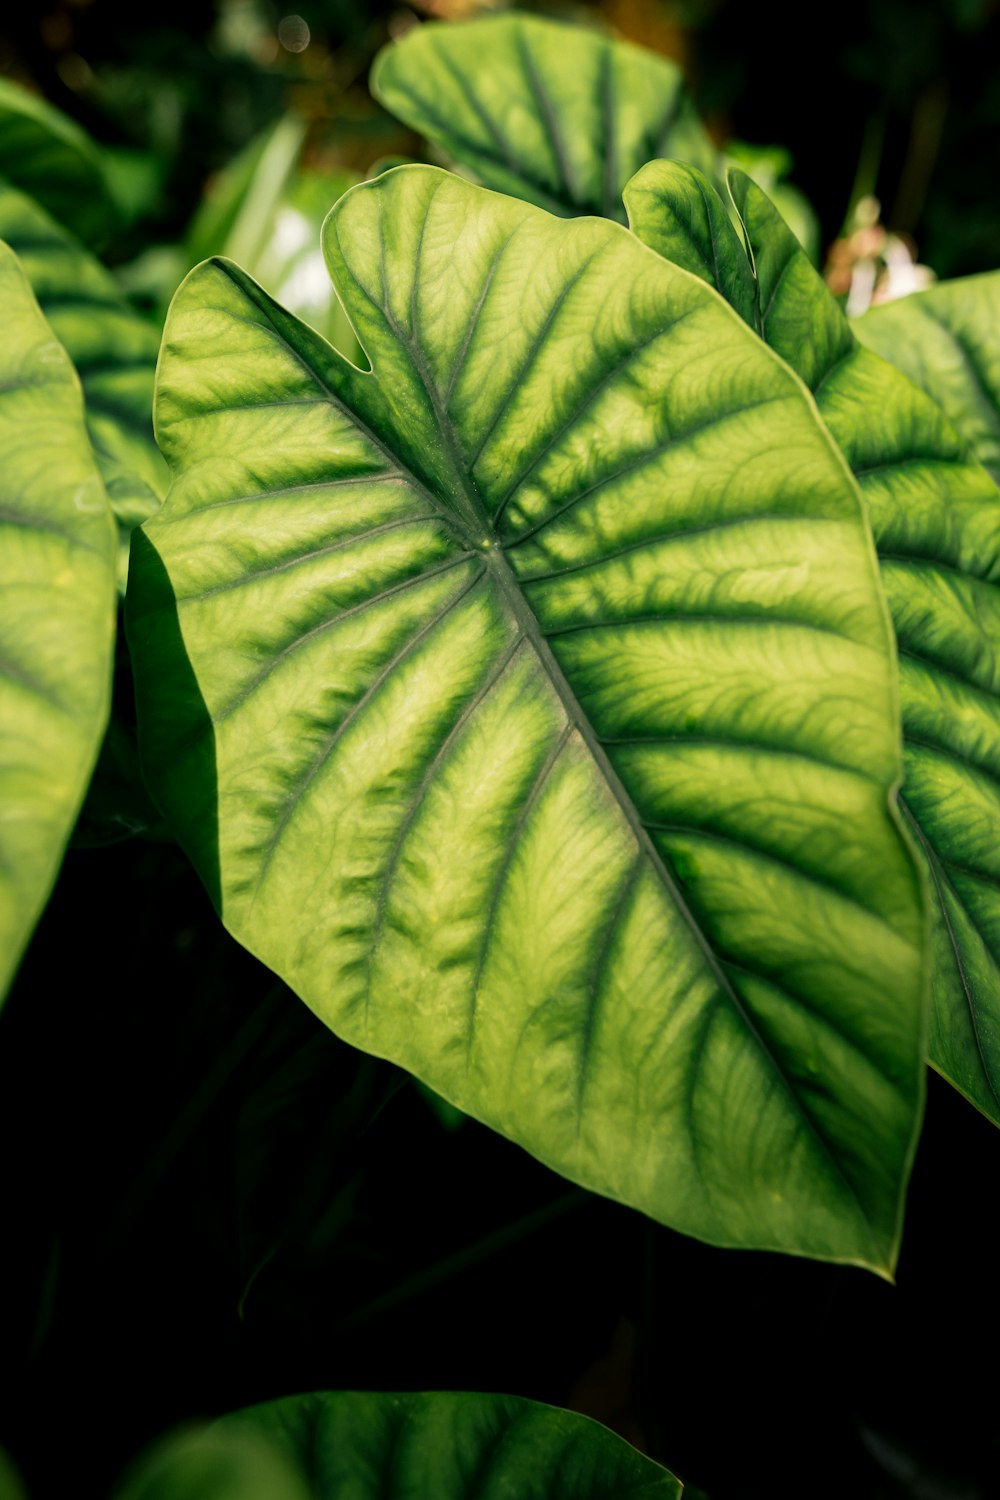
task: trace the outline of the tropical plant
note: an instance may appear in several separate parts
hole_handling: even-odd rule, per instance
[[[185,276],[159,335],[92,253],[116,212],[97,149],[45,107],[0,90],[0,290],[7,317],[0,383],[3,525],[0,981],[10,983],[73,832],[80,845],[142,834],[179,841],[229,930],[347,1043],[412,1073],[445,1119],[478,1118],[572,1181],[712,1245],[767,1249],[894,1274],[928,1062],[1000,1124],[1000,490],[1000,273],[941,285],[850,324],[809,259],[809,216],[786,194],[799,238],[764,191],[710,143],[672,66],[604,36],[516,15],[414,31],[376,61],[372,91],[463,173],[407,163],[361,181],[302,169],[302,131],[290,116],[235,163],[172,263],[218,248]],[[674,1477],[586,1419],[514,1397],[337,1393],[259,1406],[169,1445],[126,1480],[122,1500],[231,1495],[639,1497],[680,1493]],[[320,245],[336,296],[315,294],[316,254],[301,237],[330,197]],[[127,596],[112,703],[116,580]],[[72,209],[74,173],[89,201]]]

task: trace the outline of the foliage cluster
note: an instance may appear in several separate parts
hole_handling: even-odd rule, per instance
[[[94,255],[121,211],[99,148],[50,108],[6,85],[0,96],[0,280],[8,337],[0,354],[0,438],[4,486],[0,979],[10,984],[67,848],[180,844],[230,932],[353,1048],[405,1068],[445,1124],[478,1119],[572,1182],[711,1245],[781,1252],[894,1275],[929,1063],[989,1119],[1000,1124],[1000,273],[954,280],[849,322],[810,261],[808,207],[787,188],[770,196],[709,139],[673,66],[597,33],[514,15],[413,31],[376,60],[372,90],[447,166],[381,162],[364,182],[343,171],[303,172],[301,127],[287,118],[237,158],[169,264],[188,272],[159,331]],[[259,1406],[171,1445],[125,1483],[124,1496],[257,1494],[615,1497],[679,1494],[673,1475],[587,1419],[510,1396],[335,1394]]]

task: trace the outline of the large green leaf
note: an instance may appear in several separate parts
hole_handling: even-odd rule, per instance
[[[403,1064],[459,1107],[512,1137],[565,1175],[713,1242],[776,1247],[886,1268],[892,1261],[923,1073],[920,885],[888,806],[900,769],[892,638],[857,490],[800,384],[711,290],[603,219],[564,221],[431,168],[401,167],[346,194],[326,223],[326,257],[375,373],[359,372],[228,263],[205,263],[179,290],[165,331],[157,394],[157,434],[175,474],[167,505],[135,538],[128,608],[146,777],[237,937],[279,972],[342,1037]]]
[[[1000,270],[936,285],[926,291],[873,308],[852,325],[862,342],[899,368],[939,404],[996,482],[1000,483]]]
[[[756,275],[709,182],[678,163],[650,163],[625,192],[634,229],[648,244],[716,285],[813,389],[821,413],[851,465],[868,502],[899,646],[906,771],[904,806],[936,894],[930,1060],[989,1116],[1000,1122],[1000,594],[1000,493],[982,468],[967,457],[965,444],[935,404],[894,368],[857,344],[851,326],[767,198],[747,178],[733,174],[734,192],[746,227]],[[747,275],[754,279],[758,300],[747,316]]]
[[[160,1451],[122,1492],[120,1500],[362,1500],[677,1500],[683,1488],[672,1475],[593,1419],[514,1396],[438,1392],[410,1394],[335,1392],[296,1396],[256,1406],[223,1418],[201,1433],[174,1440]]]
[[[122,534],[125,557],[129,531],[156,510],[166,486],[166,469],[153,438],[151,415],[153,382],[159,341],[156,330],[130,307],[103,266],[33,200],[0,180],[0,236],[16,250],[46,317],[72,359],[83,385],[88,428],[104,483]]]
[[[35,198],[61,224],[87,243],[101,243],[115,226],[118,215],[105,169],[97,148],[73,121],[37,96],[0,77],[0,178]]]
[[[68,358],[41,313],[12,250],[0,244],[0,300],[4,332],[0,347],[0,806],[0,997],[4,994],[50,890],[93,764],[108,711],[115,607],[114,528],[85,430],[79,386]]]
[[[597,214],[624,222],[621,192],[628,179],[646,162],[657,156],[677,156],[711,171],[719,159],[694,110],[676,65],[652,53],[596,31],[522,15],[505,15],[456,24],[431,24],[414,28],[379,54],[371,75],[371,91],[383,105],[487,184],[562,215]]]

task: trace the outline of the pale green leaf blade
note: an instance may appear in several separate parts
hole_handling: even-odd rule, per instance
[[[35,199],[61,224],[88,244],[101,244],[116,224],[119,217],[97,147],[71,119],[36,95],[6,79],[0,78],[0,177]]]
[[[120,1494],[120,1500],[281,1500],[560,1500],[678,1500],[683,1487],[671,1474],[596,1421],[574,1413],[515,1396],[441,1392],[399,1394],[338,1391],[295,1396],[251,1407],[224,1417],[205,1430],[169,1441]],[[270,1490],[258,1483],[264,1473]]]
[[[940,409],[898,371],[858,344],[843,313],[764,194],[743,176],[733,174],[734,193],[747,230],[759,284],[759,321],[767,341],[813,389],[820,412],[851,465],[868,501],[899,647],[906,775],[903,807],[927,870],[933,895],[933,1001],[929,1041],[931,1063],[992,1118],[1000,1124],[1000,666],[1000,495],[983,469],[967,458],[965,446]],[[681,167],[665,175],[657,162],[644,170],[626,192],[635,230],[647,243],[669,255],[689,223],[688,199],[699,205],[706,189]]]
[[[147,779],[235,932],[349,1042],[400,1062],[451,1102],[518,1141],[565,1175],[703,1238],[888,1266],[896,1251],[900,1197],[921,1099],[923,918],[919,883],[888,803],[900,768],[891,635],[857,491],[800,385],[713,292],[604,220],[564,222],[431,169],[410,167],[351,190],[328,220],[326,252],[374,374],[357,371],[229,264],[201,266],[179,292],[168,322],[158,384],[157,431],[176,476],[165,508],[135,540],[128,608]]]
[[[414,28],[379,54],[371,75],[372,93],[387,108],[486,184],[562,215],[596,214],[625,222],[620,192],[633,173],[652,157],[675,156],[711,171],[718,156],[696,115],[677,67],[663,57],[596,31],[515,13],[454,24],[431,24]]]
[[[83,386],[88,429],[109,499],[119,524],[126,558],[128,532],[158,508],[168,476],[153,436],[151,415],[153,385],[159,342],[157,332],[121,296],[110,273],[31,198],[0,181],[0,236],[16,250],[44,314],[73,361]]]
[[[861,342],[896,366],[938,403],[994,480],[1000,485],[1000,270],[939,284],[922,292],[875,307],[851,325]]]
[[[0,343],[0,802],[0,997],[4,994],[50,890],[92,769],[108,712],[115,615],[114,527],[87,437],[78,383],[66,354],[43,317],[13,251],[0,244],[0,297],[5,335]]]

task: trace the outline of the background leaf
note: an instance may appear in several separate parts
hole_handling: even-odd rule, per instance
[[[222,1425],[209,1429],[184,1432],[165,1439],[138,1463],[116,1495],[118,1500],[317,1500],[307,1466],[288,1462],[272,1441],[249,1425],[233,1430]]]
[[[936,405],[892,367],[859,345],[845,316],[764,194],[739,173],[732,180],[755,266],[758,300],[749,320],[813,390],[821,413],[854,471],[868,502],[899,646],[906,778],[902,801],[934,892],[934,974],[929,1056],[935,1066],[995,1121],[1000,1122],[1000,683],[1000,596],[1000,494]],[[720,202],[707,215],[704,207],[715,195],[710,183],[679,163],[651,163],[625,191],[634,229],[647,244],[712,282],[746,316],[746,283],[737,265],[746,256]]]
[[[714,294],[605,221],[565,223],[431,169],[410,166],[348,193],[329,218],[326,252],[375,375],[358,372],[232,266],[208,263],[190,276],[172,306],[158,382],[157,433],[176,473],[166,508],[135,540],[128,607],[146,778],[234,931],[348,1041],[396,1061],[569,1177],[718,1243],[765,1245],[885,1267],[892,1261],[922,1079],[922,909],[917,879],[887,804],[899,770],[889,627],[855,487],[797,383]]]
[[[121,568],[124,576],[129,531],[157,509],[166,486],[166,470],[153,438],[151,415],[153,381],[159,341],[157,332],[122,297],[110,273],[32,199],[0,181],[0,236],[15,249],[46,317],[71,358],[83,385],[87,426],[111,505],[118,520],[122,543]]]
[[[586,1417],[513,1396],[439,1392],[406,1394],[333,1392],[274,1401],[220,1420],[213,1431],[269,1438],[288,1463],[307,1475],[313,1500],[504,1500],[509,1495],[521,1500],[663,1500],[680,1496],[682,1486],[667,1471],[638,1453],[625,1441]]]
[[[903,371],[940,406],[994,480],[1000,484],[1000,271],[938,284],[929,290],[875,307],[852,325],[861,342]]]
[[[184,271],[212,254],[232,258],[283,304],[351,358],[357,359],[357,345],[328,277],[320,244],[321,225],[334,202],[360,179],[357,173],[343,167],[309,167],[302,158],[307,138],[307,121],[289,112],[249,146],[211,183],[209,195],[192,225],[186,247],[188,258]]]
[[[107,502],[85,432],[79,388],[69,359],[40,312],[13,251],[0,245],[0,305],[3,309],[4,337],[0,345],[0,532],[0,805],[0,995],[4,994],[51,887],[95,758],[108,711],[114,631],[114,535]]]
[[[476,175],[481,182],[562,215],[595,214],[625,222],[620,192],[634,172],[654,156],[677,156],[712,172],[719,157],[696,115],[677,66],[662,57],[599,32],[523,15],[508,15],[455,24],[419,26],[381,52],[373,67],[370,84],[374,96],[388,109]]]
[[[34,198],[61,224],[86,243],[96,245],[103,243],[118,222],[118,214],[99,150],[89,137],[68,117],[41,98],[5,79],[0,77],[0,178]]]

